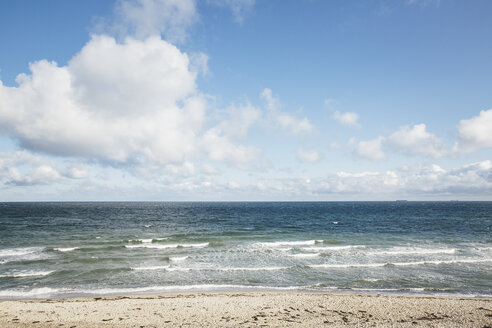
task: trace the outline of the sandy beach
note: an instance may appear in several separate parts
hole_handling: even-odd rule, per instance
[[[202,327],[320,327],[324,326],[391,327],[492,327],[492,299],[453,298],[449,297],[394,296],[342,294],[301,293],[254,292],[250,293],[202,293],[116,296],[60,299],[0,301],[0,327],[7,327]]]

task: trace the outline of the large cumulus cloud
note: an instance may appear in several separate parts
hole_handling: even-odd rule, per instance
[[[8,135],[18,140],[23,147],[35,151],[41,151],[49,154],[76,157],[112,163],[141,164],[146,162],[163,164],[182,163],[187,159],[205,156],[215,160],[229,162],[242,166],[248,161],[255,158],[257,150],[253,148],[234,144],[218,132],[206,119],[206,99],[196,88],[196,72],[191,70],[188,56],[173,45],[158,37],[150,37],[143,40],[128,38],[121,42],[108,35],[95,35],[64,67],[45,60],[30,63],[30,74],[20,74],[16,80],[19,86],[9,87],[0,84],[0,128]],[[233,158],[228,158],[228,153],[217,157],[214,145],[217,141],[227,145]]]

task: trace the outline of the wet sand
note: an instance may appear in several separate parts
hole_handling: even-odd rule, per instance
[[[92,327],[335,327],[347,326],[370,327],[492,327],[492,299],[459,298],[447,297],[358,295],[352,294],[296,293],[260,292],[246,293],[202,293],[116,296],[39,300],[0,301],[0,327],[69,327],[73,328]]]

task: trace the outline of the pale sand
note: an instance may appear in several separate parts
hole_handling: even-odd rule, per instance
[[[226,293],[166,294],[161,295],[121,296],[42,300],[0,301],[0,327],[204,327],[331,327],[346,326],[371,327],[492,327],[492,299],[396,296],[361,295],[308,293],[281,293],[267,292],[241,293]]]

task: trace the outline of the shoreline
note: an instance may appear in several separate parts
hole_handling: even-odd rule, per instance
[[[185,325],[189,327],[285,327],[352,326],[367,327],[371,326],[386,327],[399,326],[403,327],[436,326],[459,327],[492,327],[492,298],[480,298],[413,295],[380,295],[374,294],[280,291],[222,292],[190,292],[178,293],[126,294],[106,296],[18,300],[0,300],[0,326],[5,327],[131,327],[175,327]]]
[[[124,296],[128,297],[137,296],[144,296],[184,294],[214,294],[223,293],[227,294],[242,293],[286,293],[309,294],[327,294],[350,295],[373,296],[408,297],[454,298],[479,299],[492,299],[492,295],[487,293],[467,293],[439,291],[426,288],[389,288],[385,289],[365,288],[351,288],[325,287],[317,289],[301,286],[297,287],[293,286],[286,287],[276,286],[218,285],[186,285],[182,286],[160,286],[117,288],[113,289],[100,289],[88,290],[84,292],[76,290],[67,290],[63,293],[57,294],[53,294],[53,290],[42,292],[50,287],[41,287],[38,292],[33,292],[37,289],[26,291],[4,290],[3,292],[9,291],[13,294],[31,294],[32,296],[0,296],[0,302],[7,301],[24,301],[72,299],[78,299],[100,297],[111,297]]]

